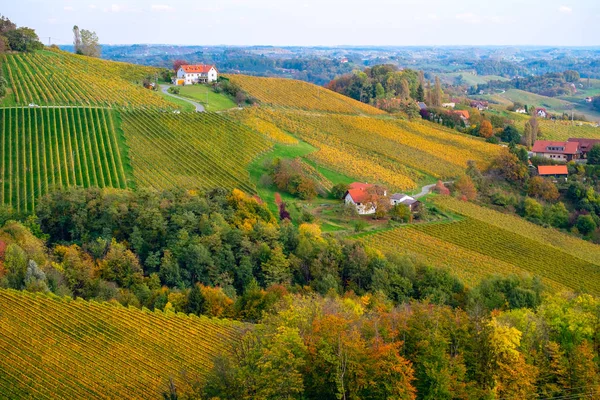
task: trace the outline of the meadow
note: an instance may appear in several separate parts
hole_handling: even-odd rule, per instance
[[[173,313],[125,308],[117,304],[90,302],[10,290],[0,290],[0,302],[2,309],[0,324],[0,397],[8,399],[24,398],[47,399],[65,398],[72,399],[97,399],[118,398],[155,399],[162,398],[162,393],[168,391],[169,379],[173,379],[181,394],[188,383],[181,377],[184,371],[190,380],[201,380],[211,367],[213,357],[227,350],[244,325],[238,323]]]

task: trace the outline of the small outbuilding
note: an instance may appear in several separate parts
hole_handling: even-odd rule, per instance
[[[544,177],[552,177],[556,179],[564,178],[565,180],[568,176],[568,169],[566,165],[559,165],[543,166],[539,165],[538,168],[538,175]]]

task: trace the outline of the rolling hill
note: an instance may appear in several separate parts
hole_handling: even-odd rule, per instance
[[[179,390],[186,387],[181,375],[185,371],[189,379],[201,379],[211,367],[214,356],[227,349],[244,325],[238,323],[201,317],[179,315],[128,308],[108,303],[89,302],[9,290],[0,290],[0,302],[2,309],[0,316],[0,397],[8,399],[24,398],[47,399],[65,398],[72,399],[101,399],[114,398],[159,399],[168,388],[169,379],[173,378]]]
[[[266,78],[241,75],[225,75],[232,82],[238,85],[251,96],[258,100],[263,105],[315,111],[355,114],[382,115],[386,112],[324,88],[302,81],[280,78]]]
[[[155,76],[159,70],[155,68],[102,60],[68,53],[56,50],[45,50],[32,53],[19,53],[3,55],[0,59],[2,69],[11,89],[11,93],[0,103],[6,105],[26,105],[31,104],[61,106],[88,105],[134,107],[140,106],[171,109],[178,107],[156,93],[141,86],[142,80],[148,76]]]
[[[363,241],[384,252],[394,251],[413,256],[431,265],[449,268],[468,283],[475,284],[486,276],[492,274],[525,273],[541,277],[548,286],[557,289],[584,290],[595,295],[600,294],[600,247],[552,229],[541,227],[514,216],[502,213],[448,197],[437,197],[434,202],[442,209],[461,215],[461,220],[454,222],[413,225],[362,237]]]

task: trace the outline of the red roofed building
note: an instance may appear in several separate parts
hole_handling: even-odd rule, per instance
[[[175,82],[176,84],[180,84],[209,83],[217,80],[218,76],[218,72],[214,65],[197,64],[199,65],[182,65],[177,72],[177,76]]]
[[[548,141],[539,140],[534,143],[532,151],[537,156],[549,158],[554,160],[567,162],[578,158],[579,152],[579,146],[577,142],[570,142]]]
[[[570,138],[569,137],[568,142],[574,142],[578,143],[579,147],[579,152],[581,156],[581,158],[587,158],[587,154],[591,149],[594,145],[600,145],[600,139],[596,139],[576,138]]]
[[[566,165],[553,165],[551,166],[538,166],[538,175],[544,177],[551,176],[557,178],[568,178],[568,169]]]
[[[377,191],[377,187],[371,184],[355,182],[350,185],[344,197],[345,203],[354,205],[356,207],[358,214],[362,215],[373,214],[376,212],[376,202],[378,194]],[[385,197],[388,193],[384,190],[381,194]]]
[[[468,120],[470,117],[469,111],[467,110],[454,110],[453,113],[458,115],[464,120]]]

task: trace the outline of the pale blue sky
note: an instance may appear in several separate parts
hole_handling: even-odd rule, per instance
[[[199,0],[157,1],[127,0],[19,0],[5,3],[0,11],[18,24],[33,27],[46,44],[51,36],[54,43],[62,44],[71,43],[71,28],[75,23],[82,28],[96,31],[102,43],[113,44],[154,43],[208,45],[250,45],[254,44],[273,45],[537,45],[592,46],[600,45],[600,0],[369,0]]]

